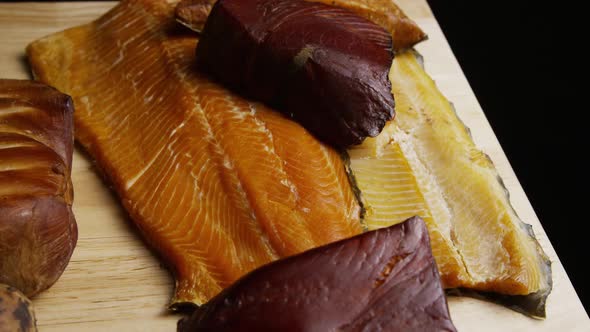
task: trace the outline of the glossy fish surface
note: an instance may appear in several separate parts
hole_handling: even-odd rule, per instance
[[[191,316],[179,321],[179,332],[206,331],[228,332],[241,331],[277,331],[292,332],[307,331],[311,332],[338,331],[346,332],[361,331],[390,332],[457,331],[452,322],[436,265],[433,258],[425,224],[419,217],[413,217],[402,223],[369,232],[324,246],[263,266],[242,278],[205,305],[198,308]]]
[[[55,89],[39,82],[24,80],[0,79],[0,283],[15,287],[27,296],[34,296],[52,286],[59,278],[67,267],[77,242],[78,230],[72,207],[74,194],[71,178],[73,143],[73,116],[74,110],[71,98]]]
[[[197,38],[174,21],[174,5],[161,1],[136,1],[122,2],[95,22],[52,35],[30,44],[28,53],[35,75],[71,95],[76,106],[76,138],[89,152],[113,186],[136,226],[173,271],[177,282],[173,304],[188,302],[202,304],[249,271],[268,262],[360,233],[359,208],[339,154],[319,142],[299,125],[268,108],[241,98],[202,76],[193,68]]]

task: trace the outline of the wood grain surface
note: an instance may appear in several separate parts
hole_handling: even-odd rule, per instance
[[[114,195],[97,174],[89,157],[77,150],[74,156],[73,178],[75,190],[74,209],[79,227],[79,241],[69,266],[59,281],[49,290],[34,299],[40,331],[174,331],[179,316],[168,311],[167,305],[173,290],[173,278],[140,239]],[[431,37],[416,48],[424,56],[426,69],[449,100],[453,102],[460,117],[470,129],[477,145],[491,157],[511,194],[511,201],[522,220],[531,224],[542,246],[553,262],[553,274],[554,290],[548,299],[547,320],[534,320],[500,306],[473,299],[453,297],[449,298],[451,314],[459,331],[590,331],[590,321],[495,136],[425,0],[397,0],[400,5]],[[17,3],[0,3],[0,78],[30,78],[23,50],[29,42],[48,34],[90,21],[105,12],[116,3],[110,2]]]

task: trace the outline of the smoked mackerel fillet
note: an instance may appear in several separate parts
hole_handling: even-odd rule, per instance
[[[201,305],[249,271],[271,261],[361,233],[360,210],[339,153],[320,143],[299,125],[264,106],[246,101],[199,75],[193,67],[197,40],[193,33],[174,21],[173,6],[163,1],[136,0],[122,2],[95,22],[46,37],[29,45],[28,54],[35,76],[72,95],[77,110],[75,115],[76,137],[95,159],[111,183],[137,227],[167,263],[176,277],[176,292],[171,304],[189,302]]]

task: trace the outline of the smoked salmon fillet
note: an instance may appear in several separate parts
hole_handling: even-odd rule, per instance
[[[174,21],[174,6],[163,1],[130,0],[123,2],[94,22],[46,37],[29,45],[27,52],[35,77],[71,95],[75,105],[76,138],[97,161],[139,230],[168,264],[176,277],[176,291],[171,304],[190,302],[201,305],[246,273],[268,262],[361,233],[360,208],[339,154],[319,142],[298,124],[263,106],[243,99],[203,77],[193,67],[197,37]]]
[[[366,211],[364,221],[370,230],[402,222],[413,215],[420,215],[428,226],[434,254],[445,288],[465,288],[487,293],[486,297],[535,317],[545,317],[545,300],[552,288],[550,262],[537,242],[530,226],[523,223],[511,207],[506,190],[489,158],[475,146],[467,129],[456,115],[451,105],[440,92],[412,52],[398,55],[394,60],[389,74],[396,100],[397,117],[387,125],[381,135],[349,150],[351,168],[362,195]]]

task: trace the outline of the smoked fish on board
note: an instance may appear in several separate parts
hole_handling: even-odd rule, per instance
[[[520,220],[510,204],[507,192],[489,158],[476,147],[467,129],[456,115],[453,108],[423,69],[417,54],[406,52],[395,57],[390,73],[398,116],[386,126],[382,134],[348,150],[351,168],[362,195],[365,210],[364,221],[369,229],[385,227],[404,221],[408,217],[419,215],[424,219],[429,229],[433,251],[445,288],[463,288],[485,292],[483,296],[534,317],[545,317],[545,300],[552,289],[550,262],[536,240],[530,226]]]
[[[379,135],[386,123],[394,117],[394,101],[388,76],[393,57],[391,35],[382,27],[343,8],[300,0],[218,0],[211,11],[197,45],[195,62],[198,70],[208,74],[218,82],[249,99],[262,102],[281,112],[299,123],[321,141],[339,149],[362,143],[365,138]]]
[[[244,100],[199,74],[193,67],[197,37],[174,21],[174,6],[163,1],[126,0],[94,22],[46,37],[31,44],[27,51],[35,77],[71,95],[76,106],[76,138],[97,161],[139,230],[170,267],[176,278],[176,290],[172,304],[189,302],[203,304],[237,279],[253,269],[276,259],[361,233],[360,208],[349,182],[344,165],[338,153],[320,143],[299,125],[262,105]]]
[[[246,331],[317,332],[333,331],[344,332],[362,331],[417,332],[433,331],[442,332],[457,332],[450,317],[446,298],[432,253],[427,230],[423,220],[417,216],[399,224],[371,231],[268,264],[246,275],[206,304],[197,308],[191,316],[180,320],[177,332],[209,331],[224,332]]]
[[[39,82],[26,80],[0,79],[0,283],[16,288],[30,298],[49,288],[58,280],[68,265],[77,243],[78,229],[72,208],[74,193],[71,176],[74,142],[73,114],[74,110],[71,98],[53,88]]]

